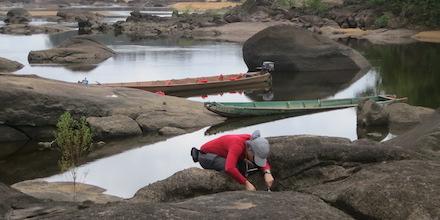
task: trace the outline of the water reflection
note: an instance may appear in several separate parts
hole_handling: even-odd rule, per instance
[[[299,100],[308,99],[326,98],[332,96],[351,85],[358,77],[359,71],[329,71],[325,72],[316,72],[274,73],[272,79],[272,91],[271,96],[256,94],[247,94],[252,100],[259,101],[268,101],[269,97],[273,101]],[[363,74],[363,71],[359,74]]]
[[[373,45],[365,41],[356,41],[353,40],[348,42],[348,44],[360,51],[372,64],[380,76],[376,83],[376,88],[387,93],[408,97],[408,103],[427,107],[436,108],[440,106],[440,61],[440,44],[426,43],[419,43],[400,45]]]
[[[105,193],[120,196],[126,198],[132,197],[137,190],[148,184],[168,177],[178,171],[191,167],[200,166],[193,162],[189,154],[191,147],[198,147],[205,142],[219,136],[225,134],[222,133],[210,136],[203,136],[207,129],[204,129],[191,133],[168,139],[168,140],[139,148],[106,158],[95,161],[80,167],[78,171],[80,183],[81,182],[99,186],[107,190]],[[357,138],[356,133],[355,109],[351,108],[322,113],[275,121],[233,130],[230,133],[250,133],[257,129],[261,131],[263,136],[275,136],[305,134],[345,137],[353,140]],[[71,174],[69,172],[46,178],[49,181],[72,181]]]
[[[92,82],[97,81],[102,83],[111,82],[143,81],[190,77],[207,76],[220,74],[246,72],[247,68],[241,57],[241,45],[232,43],[179,40],[143,40],[132,42],[127,36],[99,35],[93,36],[116,51],[117,55],[105,61],[94,68],[74,68],[67,66],[54,66],[28,65],[27,57],[30,50],[41,50],[54,47],[66,39],[77,34],[73,32],[67,32],[62,34],[48,35],[16,36],[0,35],[0,56],[23,63],[25,67],[16,73],[21,74],[36,74],[43,77],[71,82],[75,82],[86,77]]]

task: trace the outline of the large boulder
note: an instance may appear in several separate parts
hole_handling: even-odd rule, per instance
[[[416,126],[410,130],[389,141],[385,142],[386,145],[393,146],[398,146],[403,148],[421,153],[428,157],[436,159],[440,159],[440,110],[438,110],[430,116],[426,118],[423,123]]]
[[[250,71],[255,71],[265,61],[273,61],[275,64],[275,72],[313,71],[324,71],[357,70],[363,69],[369,66],[368,61],[357,52],[349,47],[339,44],[329,38],[304,30],[295,27],[290,25],[277,25],[265,29],[259,32],[246,41],[243,46],[243,57]]]
[[[24,65],[18,62],[14,61],[4,58],[0,57],[0,72],[14,72],[24,67]]]
[[[68,111],[75,117],[104,117],[122,115],[129,121],[137,135],[140,129],[134,119],[141,115],[146,114],[157,115],[157,120],[162,118],[167,122],[160,125],[163,127],[175,127],[173,122],[167,119],[174,115],[190,120],[193,125],[181,127],[186,132],[221,122],[224,119],[204,109],[203,104],[175,97],[163,96],[140,90],[124,88],[113,88],[95,85],[88,86],[74,83],[67,83],[59,81],[46,79],[35,76],[0,74],[0,116],[0,120],[4,125],[15,128],[36,140],[40,140],[44,136],[52,134],[60,115]],[[125,125],[120,123],[108,122],[112,131],[123,130]],[[101,118],[101,122],[105,123],[106,118]],[[151,132],[145,129],[145,133]]]
[[[402,131],[408,130],[408,128],[411,128],[420,123],[425,119],[434,113],[435,110],[429,108],[417,106],[412,106],[408,104],[404,103],[393,103],[393,104],[386,106],[385,109],[389,114],[389,118],[390,128],[398,133]]]
[[[115,52],[109,48],[97,41],[93,39],[85,37],[76,37],[65,41],[59,45],[55,48],[46,50],[37,51],[33,51],[29,52],[28,59],[29,63],[48,63],[71,64],[96,64],[101,62],[113,56]]]
[[[300,135],[302,136],[273,137],[269,139],[271,146],[270,162],[273,169],[273,172],[278,184],[275,187],[279,190],[291,190],[345,179],[358,171],[366,165],[387,161],[403,160],[420,157],[416,154],[397,147],[389,146],[383,146],[372,143],[352,143],[350,140],[343,138],[312,136]]]
[[[26,24],[30,22],[32,18],[31,17],[30,13],[26,10],[22,8],[15,8],[8,11],[6,16],[7,16],[5,20],[3,21],[7,24]]]
[[[363,168],[351,176],[343,180],[301,189],[301,191],[314,194],[336,207],[354,215],[361,219],[436,219],[440,214],[440,183],[440,164],[428,161],[406,160],[378,164]]]
[[[91,127],[94,135],[94,139],[105,139],[119,137],[134,136],[142,134],[142,131],[138,124],[134,120],[127,116],[123,115],[114,115],[106,117],[91,117],[87,118],[87,121]]]

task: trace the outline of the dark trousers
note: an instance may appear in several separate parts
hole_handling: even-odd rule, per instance
[[[204,153],[200,152],[198,158],[200,165],[205,169],[209,169],[218,171],[223,172],[225,171],[225,158],[222,157],[215,154],[209,153]],[[250,164],[243,160],[239,160],[237,164],[237,167],[241,174],[245,176],[248,176],[249,172],[251,172],[255,170],[258,170],[256,166],[254,164]]]

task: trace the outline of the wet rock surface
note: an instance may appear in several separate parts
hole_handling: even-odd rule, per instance
[[[37,51],[33,51],[29,52],[28,59],[29,63],[48,63],[71,64],[96,64],[101,62],[105,60],[114,55],[114,51],[104,45],[93,39],[85,37],[76,37],[67,40],[62,43],[55,48],[46,50]]]
[[[191,120],[191,126],[179,127],[187,131],[218,123],[224,119],[205,110],[202,104],[174,97],[162,96],[152,93],[139,90],[122,88],[112,88],[100,86],[88,86],[45,79],[34,76],[23,76],[3,74],[0,81],[0,100],[2,104],[0,108],[0,119],[4,124],[21,130],[28,136],[38,140],[52,133],[60,115],[69,110],[74,117],[105,117],[117,115],[124,115],[134,120],[143,114],[154,114],[160,118],[168,118],[167,122],[171,122],[175,115],[187,119],[197,118],[197,120]],[[121,136],[117,129],[113,129],[105,137]],[[164,122],[163,126],[175,127]],[[107,122],[118,127],[118,123]]]
[[[246,41],[243,46],[243,57],[250,71],[254,71],[258,67],[265,61],[275,61],[275,72],[289,72],[296,71],[300,72],[315,71],[352,70],[359,70],[369,66],[368,62],[359,53],[348,47],[339,44],[330,39],[295,27],[290,25],[278,25],[270,27],[259,32]]]
[[[24,67],[24,65],[18,62],[14,61],[4,58],[0,57],[0,72],[13,72],[18,70]]]

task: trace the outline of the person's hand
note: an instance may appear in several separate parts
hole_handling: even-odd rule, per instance
[[[245,186],[247,191],[256,191],[256,189],[253,184],[248,181],[246,181]]]
[[[264,178],[266,185],[268,188],[269,190],[272,186],[274,181],[273,175],[272,177],[272,174],[268,173],[265,173],[264,176]]]

